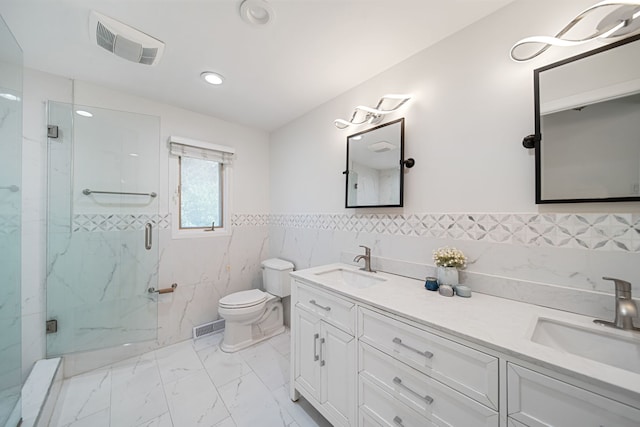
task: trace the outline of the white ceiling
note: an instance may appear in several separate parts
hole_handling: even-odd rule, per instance
[[[24,50],[24,66],[63,76],[87,81],[267,131],[274,130],[303,114],[507,4],[510,0],[269,0],[276,14],[275,20],[264,28],[251,27],[239,17],[240,0],[0,0],[0,12]],[[90,43],[88,18],[93,9],[136,28],[166,43],[164,55],[159,64],[153,67],[128,62]],[[205,85],[198,76],[205,70],[217,71],[226,77],[225,84],[219,87]]]

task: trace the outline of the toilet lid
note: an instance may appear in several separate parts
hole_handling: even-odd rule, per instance
[[[219,300],[219,305],[228,308],[240,308],[253,306],[264,302],[267,298],[267,294],[261,290],[255,289],[237,292],[228,295]]]

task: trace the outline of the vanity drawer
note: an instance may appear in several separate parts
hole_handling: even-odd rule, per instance
[[[317,315],[324,320],[345,331],[352,335],[355,334],[355,317],[356,315],[355,304],[351,302],[310,286],[296,282],[297,288],[295,306],[304,308],[304,309]]]
[[[373,425],[401,427],[437,427],[430,420],[420,415],[366,379],[361,377],[359,381],[359,389],[360,403],[359,410],[361,414],[360,419],[369,418],[367,425]]]
[[[626,405],[561,381],[508,362],[507,375],[507,404],[509,420],[516,420],[508,425],[521,426],[522,425],[536,427],[544,426],[565,427],[581,426],[590,427],[636,427],[640,425],[640,410],[631,407]]]
[[[365,308],[359,308],[360,340],[378,349],[479,402],[498,411],[498,358],[474,349],[454,342]]]
[[[359,355],[360,377],[369,381],[426,418],[431,420],[454,426],[492,426],[497,427],[499,423],[498,413],[441,383],[364,343],[360,343]]]

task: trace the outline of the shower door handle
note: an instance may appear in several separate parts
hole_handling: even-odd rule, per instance
[[[150,250],[152,247],[152,224],[148,222],[145,226],[145,242],[144,240],[145,248],[146,250]]]

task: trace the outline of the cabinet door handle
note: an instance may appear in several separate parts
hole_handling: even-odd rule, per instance
[[[325,366],[325,361],[323,355],[323,345],[325,342],[325,338],[321,338],[320,341],[320,366]]]
[[[317,341],[319,337],[319,334],[315,333],[317,334],[314,334],[314,361],[318,361],[319,359],[318,353],[317,350]]]
[[[327,306],[323,306],[318,304],[315,300],[309,300],[309,303],[318,307],[328,312],[329,311],[331,310],[331,307]]]
[[[426,351],[421,351],[408,345],[403,343],[401,339],[397,337],[393,338],[393,343],[397,344],[417,353],[427,358],[427,359],[431,359],[433,357],[433,353],[430,352],[425,350]]]
[[[402,383],[402,380],[398,377],[394,377],[393,382],[411,393],[415,395],[426,402],[426,403],[430,405],[433,403],[433,399],[431,396],[427,395],[423,396],[419,394],[419,393]]]
[[[399,426],[401,427],[405,427],[404,426],[402,419],[399,416],[395,416],[393,419],[393,422]]]

